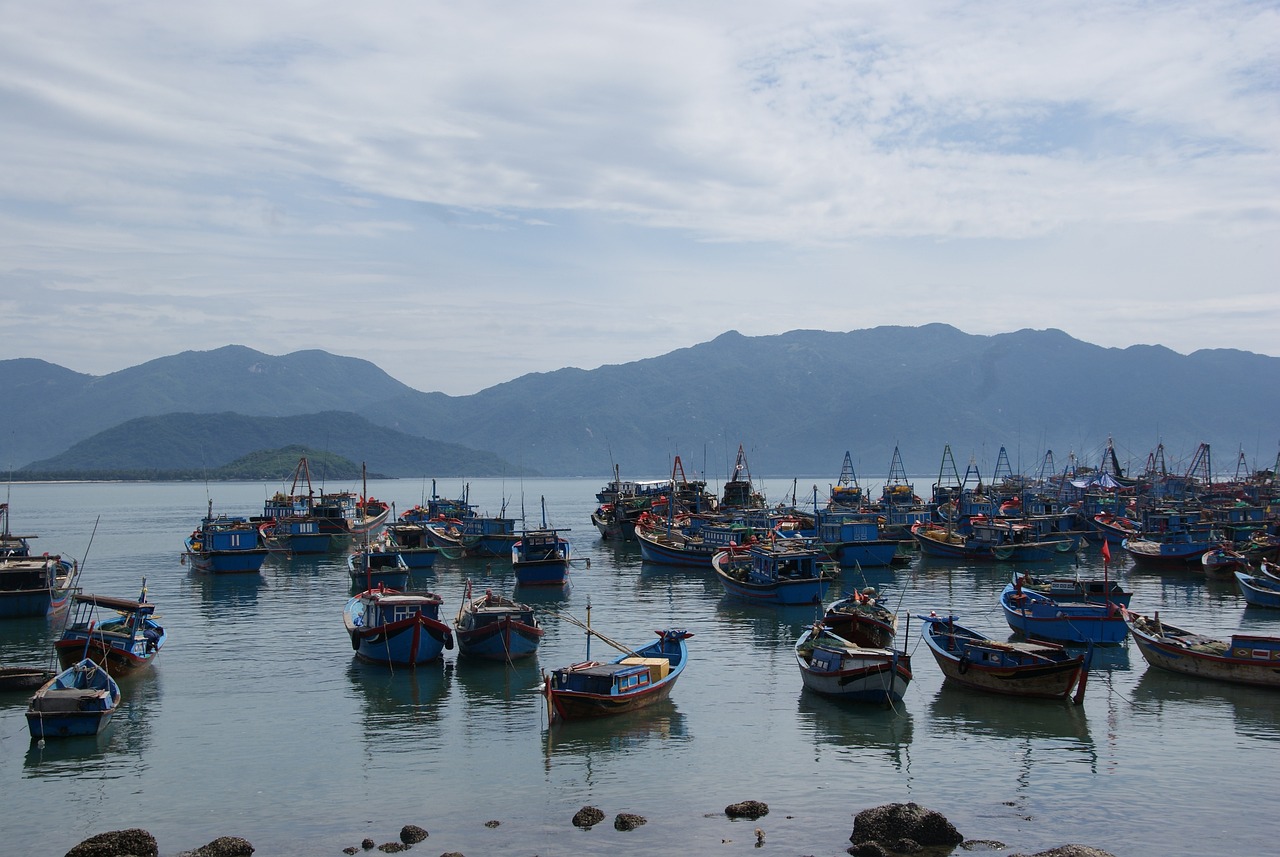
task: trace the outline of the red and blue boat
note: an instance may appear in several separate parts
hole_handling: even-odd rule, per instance
[[[63,669],[87,659],[105,668],[111,676],[117,678],[137,672],[153,663],[167,638],[167,632],[154,618],[155,604],[146,600],[147,587],[145,579],[137,601],[126,599],[82,593],[73,595],[75,612],[54,647]]]
[[[488,590],[480,597],[472,597],[472,583],[468,579],[462,605],[454,622],[454,631],[460,654],[485,659],[507,661],[531,656],[536,652],[545,633],[535,616],[532,607]]]
[[[668,698],[688,659],[686,640],[694,634],[684,630],[668,629],[657,633],[659,639],[633,649],[612,643],[626,653],[608,663],[590,660],[590,645],[587,652],[588,660],[544,674],[543,689],[550,720],[592,718],[634,711]],[[588,635],[602,636],[588,628]]]
[[[429,592],[404,592],[388,589],[370,589],[350,599],[344,609],[344,623],[357,657],[371,663],[399,666],[413,666],[440,658],[444,650],[453,648],[453,635],[450,627],[439,619],[439,610],[443,600],[439,595]]]
[[[894,704],[901,701],[912,678],[911,659],[908,652],[890,647],[869,647],[857,644],[840,636],[820,621],[800,635],[794,647],[795,656],[805,689],[838,700],[885,705]]]
[[[383,550],[380,545],[362,547],[347,556],[347,564],[352,586],[362,590],[379,588],[403,590],[408,587],[411,571],[399,553],[393,550]]]
[[[819,604],[833,581],[840,575],[837,565],[829,560],[826,553],[810,539],[794,538],[760,542],[740,548],[728,548],[717,553],[713,561],[713,568],[729,596],[751,602],[784,605]]]

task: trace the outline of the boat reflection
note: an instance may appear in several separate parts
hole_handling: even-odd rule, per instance
[[[800,726],[812,736],[817,751],[821,752],[825,747],[834,748],[843,756],[860,759],[870,756],[887,759],[897,770],[908,771],[910,767],[909,749],[913,736],[913,719],[903,706],[896,709],[874,706],[841,704],[804,688],[798,698],[798,713]]]
[[[726,626],[735,626],[739,631],[746,630],[746,641],[756,647],[772,651],[794,645],[800,635],[822,617],[824,610],[822,604],[806,605],[762,605],[746,602],[723,595],[716,607],[717,614]]]
[[[600,752],[625,755],[646,752],[654,742],[676,741],[681,742],[688,740],[685,716],[678,710],[675,701],[668,699],[636,711],[605,717],[580,720],[558,720],[549,727],[544,727],[544,743],[547,768],[555,755],[576,764],[585,756],[589,767],[591,754]]]
[[[505,722],[512,727],[524,728],[531,706],[540,705],[541,672],[536,655],[508,663],[464,657],[458,659],[454,668],[454,676],[468,719],[480,717],[501,728]]]
[[[1181,721],[1190,718],[1194,721],[1229,715],[1234,721],[1236,731],[1239,735],[1280,743],[1280,734],[1276,728],[1276,693],[1274,689],[1233,684],[1183,675],[1156,668],[1148,668],[1134,686],[1133,699],[1143,713],[1160,717],[1166,716]]]
[[[198,592],[205,614],[211,618],[221,618],[257,606],[260,591],[268,585],[267,579],[261,572],[229,574],[210,574],[191,571],[188,575],[187,584]]]
[[[1092,748],[1092,740],[1084,708],[1069,701],[1010,697],[986,693],[961,686],[944,684],[929,704],[931,727],[941,731],[966,733],[983,738],[1011,738],[1064,740]]]
[[[724,589],[710,568],[697,568],[674,566],[648,562],[641,562],[638,588],[644,593],[667,593],[671,599],[693,598],[718,600],[724,597]]]
[[[392,668],[363,662],[353,657],[347,671],[348,679],[365,708],[364,726],[367,740],[390,752],[403,752],[413,749],[413,742],[425,737],[438,740],[442,733],[440,722],[451,684],[454,665],[452,661],[427,663],[414,668]],[[396,741],[408,737],[414,741]]]

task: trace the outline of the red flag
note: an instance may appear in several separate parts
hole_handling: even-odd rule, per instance
[[[1111,553],[1109,547],[1109,542],[1104,538],[1101,550],[1102,555],[1104,559],[1104,562],[1109,563],[1111,560]]]

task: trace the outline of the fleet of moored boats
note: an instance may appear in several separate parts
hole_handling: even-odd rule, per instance
[[[862,491],[847,452],[840,477],[823,499],[814,488],[811,502],[768,505],[754,489],[743,449],[719,496],[686,476],[678,456],[668,480],[622,481],[616,467],[590,519],[603,540],[636,541],[645,562],[712,571],[729,597],[755,603],[813,606],[821,616],[793,644],[803,686],[827,697],[886,705],[899,703],[912,678],[911,655],[897,642],[899,614],[871,587],[821,605],[843,570],[911,562],[913,556],[1012,564],[1011,576],[998,601],[1014,638],[998,641],[960,624],[956,615],[918,614],[922,637],[947,681],[995,694],[1077,700],[1084,694],[1094,646],[1120,644],[1130,635],[1150,666],[1219,681],[1280,688],[1280,637],[1237,634],[1226,640],[1206,637],[1130,609],[1130,594],[1108,575],[1113,545],[1137,564],[1195,569],[1210,577],[1234,578],[1247,604],[1280,609],[1280,498],[1273,469],[1214,483],[1204,445],[1185,474],[1169,474],[1159,447],[1140,478],[1123,475],[1109,443],[1100,468],[1054,471],[1050,452],[1038,477],[1015,477],[1002,448],[992,479],[984,482],[973,467],[960,479],[948,447],[929,500],[918,497],[896,450],[880,498]],[[442,596],[408,588],[413,569],[431,568],[437,557],[509,557],[518,586],[566,586],[575,557],[564,532],[548,523],[544,501],[539,525],[517,528],[524,518],[481,515],[466,494],[454,501],[436,496],[392,519],[392,508],[362,492],[316,493],[304,457],[294,471],[291,488],[267,499],[261,515],[240,517],[208,512],[185,542],[183,560],[204,574],[256,573],[271,552],[312,553],[345,547],[354,592],[341,614],[357,658],[390,667],[410,667],[437,659],[456,644],[464,656],[508,662],[535,654],[545,631],[531,606],[494,592],[466,593],[452,623],[441,618]],[[76,561],[31,552],[30,536],[11,535],[6,503],[0,507],[0,617],[67,614],[53,649],[61,669],[0,667],[0,687],[35,689],[27,712],[32,739],[96,733],[105,727],[121,698],[115,679],[148,667],[168,639],[143,586],[137,599],[84,594]],[[687,630],[659,630],[654,640],[622,645],[591,627],[588,608],[586,660],[543,673],[542,689],[550,720],[592,717],[639,709],[667,697],[688,663]],[[1032,574],[1029,566],[1090,546],[1102,550],[1104,574],[1099,579]],[[592,638],[621,651],[612,661],[591,660]]]

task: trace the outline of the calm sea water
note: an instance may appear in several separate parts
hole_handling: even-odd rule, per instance
[[[167,855],[227,834],[247,837],[262,855],[336,854],[366,837],[385,843],[409,822],[431,831],[422,853],[538,854],[754,853],[758,825],[772,854],[842,854],[858,810],[891,801],[913,801],[944,813],[967,838],[997,839],[1028,853],[1068,842],[1091,844],[1121,855],[1270,853],[1276,826],[1257,813],[1280,788],[1278,694],[1151,672],[1132,644],[1098,653],[1083,706],[993,698],[946,686],[913,621],[905,641],[914,658],[915,680],[897,710],[842,706],[804,692],[790,646],[813,617],[812,608],[757,608],[726,601],[712,572],[649,567],[634,548],[601,542],[589,521],[600,480],[471,480],[471,499],[487,512],[525,508],[533,519],[544,494],[551,523],[568,528],[578,554],[592,560],[564,592],[520,592],[521,599],[580,618],[624,643],[646,642],[657,628],[692,629],[689,666],[667,704],[625,717],[548,727],[538,671],[584,659],[584,633],[548,614],[541,654],[519,668],[459,661],[453,650],[437,665],[395,672],[355,663],[340,615],[350,590],[342,557],[269,559],[260,575],[213,578],[193,574],[179,562],[183,541],[213,498],[215,511],[253,515],[274,487],[257,484],[13,485],[13,530],[40,533],[37,549],[86,557],[82,585],[92,593],[134,597],[144,577],[170,635],[154,669],[123,683],[123,710],[99,739],[31,745],[25,722],[25,696],[0,694],[0,838],[7,853],[58,855],[96,832],[138,826],[154,832]],[[906,612],[949,611],[996,637],[1010,634],[996,603],[1011,566],[969,566],[917,559],[908,567],[845,576],[845,586],[877,585]],[[1112,570],[1134,593],[1134,607],[1204,633],[1280,633],[1280,614],[1246,608],[1231,586],[1186,574],[1141,573],[1122,561]],[[457,612],[466,578],[507,593],[515,584],[507,561],[443,561],[419,583],[443,595],[448,616]],[[54,631],[44,619],[0,622],[4,664],[46,663]],[[408,509],[430,488],[412,481],[371,482],[369,493]],[[729,822],[723,807],[748,798],[767,802],[771,813],[757,822]],[[589,832],[573,828],[569,819],[587,803],[604,809],[606,821]],[[624,834],[610,824],[616,812],[639,813],[649,824]],[[1101,573],[1096,550],[1056,566]],[[459,481],[439,483],[441,494],[457,496]],[[763,487],[787,495],[792,480]],[[612,655],[597,641],[592,656]]]

